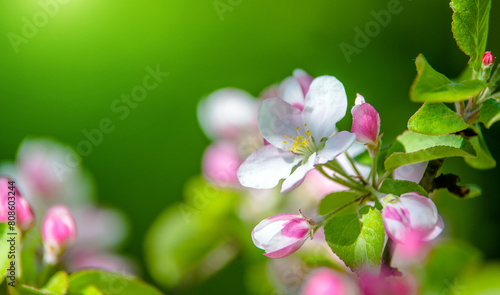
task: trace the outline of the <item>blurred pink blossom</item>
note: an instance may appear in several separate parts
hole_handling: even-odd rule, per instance
[[[352,295],[359,294],[353,286],[351,279],[345,275],[341,274],[338,272],[328,268],[322,267],[311,272],[303,285],[301,295]]]
[[[362,272],[359,277],[359,286],[361,291],[363,295],[412,295],[417,294],[417,286],[415,282],[409,277],[404,277],[386,276],[369,272]]]
[[[42,236],[44,247],[44,259],[47,263],[52,264],[56,263],[59,255],[62,253],[69,243],[74,242],[76,238],[76,227],[74,219],[70,211],[66,206],[61,205],[57,205],[50,208],[45,217],[42,224]]]
[[[217,184],[225,186],[236,185],[240,185],[237,176],[237,172],[239,167],[243,161],[237,147],[233,143],[225,141],[219,141],[209,146],[206,150],[203,156],[202,167],[203,172],[206,177],[211,180],[214,180]]]
[[[8,183],[12,181],[10,178],[4,177],[0,177],[0,223],[4,223],[9,221],[9,211],[15,212],[15,215],[13,215],[14,220],[16,224],[21,230],[25,231],[33,227],[35,223],[35,217],[31,206],[27,200],[23,197],[21,195],[15,183],[13,184],[14,189],[10,191],[9,187],[13,187]],[[9,202],[9,197],[14,198],[14,200]],[[15,210],[10,210],[13,208]]]

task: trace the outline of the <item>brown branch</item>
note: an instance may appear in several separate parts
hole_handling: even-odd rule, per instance
[[[444,158],[440,158],[442,159],[438,159],[430,161],[429,162],[421,180],[419,184],[429,193],[433,191],[434,187],[434,180],[439,170],[443,164],[444,162]]]

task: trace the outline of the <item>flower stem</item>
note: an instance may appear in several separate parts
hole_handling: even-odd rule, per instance
[[[362,183],[365,184],[366,184],[366,182],[358,169],[355,164],[353,160],[348,154],[346,151],[345,154],[347,158],[354,170],[357,175]]]
[[[337,162],[329,162],[325,164],[326,167],[331,169],[335,172],[342,176],[357,186],[359,186],[360,185],[358,181],[353,178],[344,171]]]
[[[463,101],[456,101],[455,104],[455,108],[457,113],[461,116],[465,115],[464,114],[465,108]]]
[[[381,184],[382,184],[382,183],[390,174],[391,173],[394,171],[390,170],[388,171],[387,171],[380,177],[379,178],[376,186],[375,189],[379,189]]]
[[[353,200],[334,210],[324,215],[321,215],[317,217],[319,218],[317,219],[322,220],[317,222],[317,226],[320,226],[331,218],[336,214],[346,208],[353,204],[361,201],[369,195],[363,195]]]
[[[40,288],[44,286],[47,282],[50,277],[53,273],[55,269],[55,265],[53,264],[45,263],[44,261],[40,275],[38,279],[39,280],[38,283]]]
[[[433,182],[439,170],[443,164],[444,162],[444,158],[440,158],[442,159],[438,159],[430,161],[429,162],[425,171],[419,184],[428,192],[430,193],[434,188]]]
[[[393,255],[392,246],[392,241],[390,237],[388,237],[382,256],[381,270],[381,274],[382,274],[390,276],[393,272],[394,268],[391,267],[392,255]]]
[[[374,151],[372,157],[372,171],[371,175],[372,179],[372,184],[373,188],[377,189],[377,165],[378,153],[378,149]]]
[[[359,183],[355,182],[350,182],[347,180],[342,179],[338,177],[334,177],[329,175],[324,171],[323,167],[326,167],[322,165],[318,165],[316,169],[326,177],[333,181],[338,183],[344,186],[359,192],[365,192],[364,187],[362,187]]]

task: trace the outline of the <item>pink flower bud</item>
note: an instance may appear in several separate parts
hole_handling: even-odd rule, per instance
[[[437,237],[442,231],[444,227],[443,221],[437,210],[435,205],[430,198],[425,197],[417,193],[406,193],[388,202],[383,209],[382,214],[384,225],[387,233],[391,239],[398,243],[405,243],[406,238],[418,236],[423,241],[429,241]]]
[[[11,187],[8,183],[12,180],[6,177],[0,177],[0,222],[3,223],[8,222],[9,203],[7,202],[9,201],[8,197],[11,196],[18,196],[19,194],[18,190],[16,188],[12,191],[8,188]],[[9,192],[13,192],[10,194],[9,196]]]
[[[495,58],[490,51],[488,51],[484,53],[482,60],[483,65],[487,67],[491,66],[494,63],[495,59]]]
[[[25,231],[33,227],[35,223],[35,217],[32,209],[29,203],[26,199],[22,197],[18,197],[17,200],[16,205],[18,214],[18,218],[17,221],[21,230]]]
[[[14,189],[10,190],[11,185],[9,184],[12,180],[5,177],[0,177],[0,222],[9,222],[9,211],[15,212],[14,218],[15,218],[16,225],[24,231],[30,229],[34,225],[35,221],[34,214],[32,209],[29,203],[26,199],[22,197],[17,189],[14,183]],[[8,198],[10,197],[15,199],[13,200]]]
[[[225,186],[232,185],[240,185],[237,176],[237,172],[239,167],[243,161],[239,153],[237,148],[234,144],[227,142],[220,142],[211,145],[207,148],[204,154],[202,164],[202,169],[205,176],[219,185]]]
[[[289,255],[297,251],[312,234],[312,230],[314,226],[314,222],[301,215],[287,214],[280,214],[278,215],[272,216],[260,222],[252,231],[252,238],[255,245],[259,248],[265,250],[265,256],[272,258],[281,258]]]
[[[380,117],[378,113],[373,106],[365,102],[363,96],[357,94],[355,105],[351,110],[353,121],[351,132],[356,134],[356,141],[366,144],[376,144],[380,130]]]
[[[76,226],[72,215],[68,208],[62,205],[57,205],[51,208],[50,208],[42,224],[42,236],[44,245],[45,255],[44,257],[48,263],[52,264],[56,262],[57,258],[68,244],[76,239]]]
[[[319,268],[311,273],[309,277],[306,281],[301,294],[304,295],[335,295],[354,294],[358,294],[352,284],[345,275],[343,275],[331,269],[327,268]]]

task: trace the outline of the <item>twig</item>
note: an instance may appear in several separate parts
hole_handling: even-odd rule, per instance
[[[442,159],[438,159],[430,161],[429,162],[421,180],[419,184],[428,192],[430,193],[434,189],[433,184],[434,179],[444,162],[444,158],[440,158]]]

